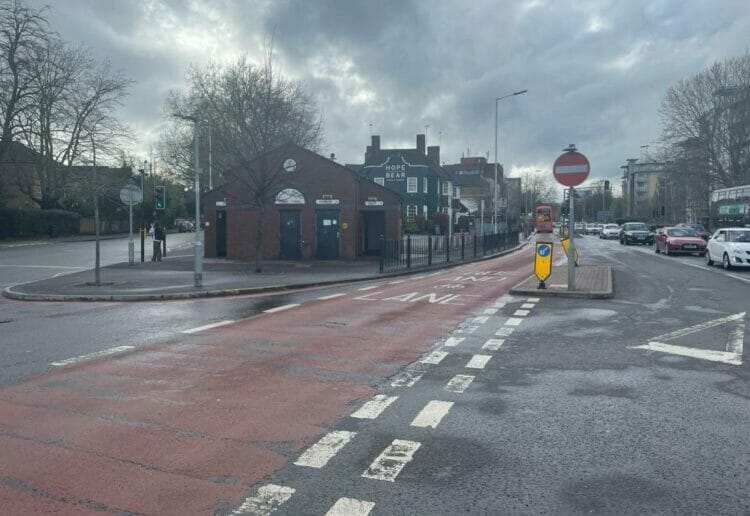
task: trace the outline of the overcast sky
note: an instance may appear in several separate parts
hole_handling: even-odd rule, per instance
[[[702,70],[712,62],[745,53],[750,43],[750,11],[747,0],[558,1],[308,0],[57,0],[53,2],[31,0],[32,5],[50,4],[50,25],[69,41],[84,44],[138,82],[121,115],[137,130],[142,154],[155,142],[163,122],[162,107],[168,90],[182,87],[188,64],[231,59],[245,52],[256,60],[262,53],[262,41],[274,32],[277,63],[286,75],[301,80],[318,99],[323,116],[326,154],[333,152],[340,162],[361,163],[371,132],[381,135],[382,147],[414,147],[415,135],[427,129],[427,145],[441,144],[441,161],[455,163],[465,154],[494,156],[494,98],[526,88],[529,93],[499,101],[499,161],[512,171],[541,169],[547,173],[563,147],[574,142],[592,163],[591,179],[618,178],[625,159],[640,156],[640,147],[660,139],[659,103],[669,85]]]

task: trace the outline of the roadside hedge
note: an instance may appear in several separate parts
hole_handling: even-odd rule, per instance
[[[41,236],[53,237],[63,235],[78,234],[81,216],[77,213],[63,210],[20,209],[0,208],[0,239]]]

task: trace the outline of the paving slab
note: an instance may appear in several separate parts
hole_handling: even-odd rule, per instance
[[[612,265],[583,265],[576,267],[575,282],[577,288],[573,291],[568,291],[568,270],[567,265],[561,266],[553,266],[550,278],[545,282],[546,289],[539,289],[539,280],[533,275],[516,285],[510,290],[510,294],[560,297],[583,298],[610,298],[614,296],[614,287]]]

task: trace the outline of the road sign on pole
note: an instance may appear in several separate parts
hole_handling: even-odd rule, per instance
[[[121,188],[120,193],[120,198],[123,203],[129,206],[129,236],[128,249],[129,265],[134,265],[134,251],[133,228],[133,206],[141,202],[142,202],[143,196],[142,190],[135,184],[130,183]]]
[[[555,161],[553,167],[553,174],[558,183],[568,187],[574,187],[580,185],[589,177],[590,167],[588,159],[582,154],[576,151],[575,145],[571,144],[565,151],[565,153],[559,156]]]

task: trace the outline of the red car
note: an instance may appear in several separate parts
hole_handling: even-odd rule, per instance
[[[676,226],[679,227],[688,227],[693,229],[699,237],[706,241],[707,241],[711,235],[704,227],[702,224],[696,223],[681,223]]]
[[[678,227],[668,227],[658,230],[654,242],[654,251],[657,253],[664,252],[665,255],[676,253],[682,253],[697,254],[701,256],[705,254],[707,243],[698,234],[693,228],[684,226]]]

